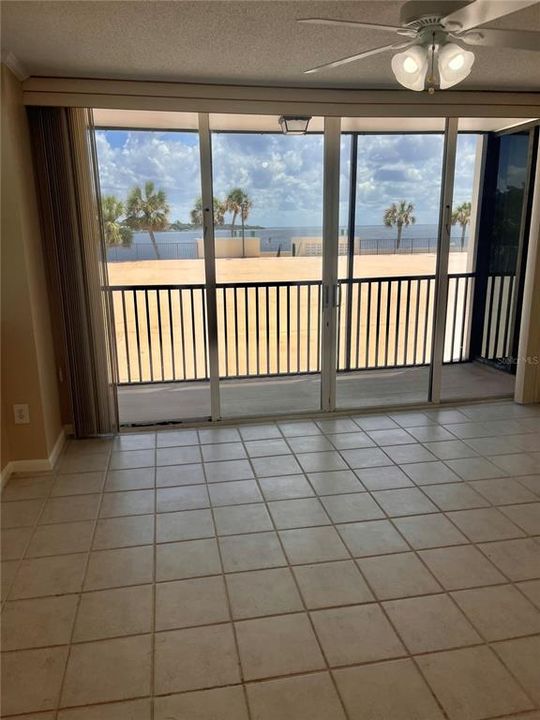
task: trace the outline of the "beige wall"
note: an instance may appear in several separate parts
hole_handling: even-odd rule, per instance
[[[45,459],[49,456],[62,430],[49,307],[39,225],[39,219],[31,161],[30,143],[26,113],[22,103],[21,85],[8,68],[2,65],[1,80],[2,109],[1,114],[1,372],[2,433],[1,464],[2,470],[9,461]],[[14,425],[12,407],[13,403],[28,403],[30,407],[30,425]]]

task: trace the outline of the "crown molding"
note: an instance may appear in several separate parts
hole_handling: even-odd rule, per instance
[[[31,76],[24,65],[11,51],[3,50],[1,56],[1,62],[9,68],[21,83]]]

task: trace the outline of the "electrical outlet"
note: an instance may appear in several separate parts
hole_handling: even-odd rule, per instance
[[[13,406],[14,420],[15,424],[30,424],[29,405],[27,404],[14,404]]]

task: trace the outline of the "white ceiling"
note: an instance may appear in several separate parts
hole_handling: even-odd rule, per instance
[[[400,0],[345,0],[337,1],[307,0],[143,0],[139,1],[79,0],[4,0],[1,4],[3,53],[12,53],[31,76],[137,79],[205,83],[380,89],[399,88],[390,71],[390,54],[384,54],[315,75],[304,75],[302,70],[354,53],[392,43],[397,36],[390,32],[339,27],[299,26],[295,18],[317,16],[399,24]],[[470,77],[459,86],[463,89],[506,90],[540,90],[539,53],[479,47],[475,49],[477,59]],[[540,3],[492,23],[488,27],[540,30]]]

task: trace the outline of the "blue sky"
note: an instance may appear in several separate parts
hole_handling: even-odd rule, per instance
[[[218,134],[213,135],[214,194],[222,199],[232,187],[239,186],[246,190],[253,201],[249,222],[266,226],[320,226],[322,219],[322,135],[294,137],[277,134]],[[417,224],[437,223],[443,140],[441,135],[397,135],[361,135],[358,144],[357,225],[380,225],[385,207],[402,199],[414,203]],[[102,192],[124,199],[131,187],[149,179],[166,191],[171,209],[170,220],[189,221],[189,213],[200,191],[199,147],[197,133],[148,131],[98,130],[96,135]],[[471,199],[476,141],[475,135],[459,135],[453,204]],[[345,225],[348,212],[349,136],[343,135],[342,144],[340,222]]]

